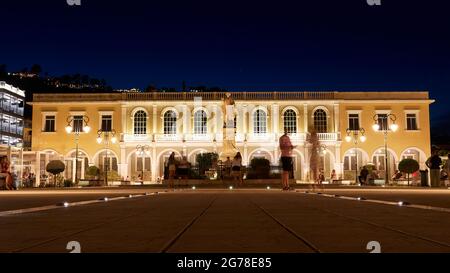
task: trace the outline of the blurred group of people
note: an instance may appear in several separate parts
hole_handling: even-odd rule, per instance
[[[167,162],[168,173],[169,183],[169,188],[174,188],[174,180],[176,175],[178,174],[180,178],[182,178],[185,183],[187,184],[186,180],[187,181],[189,177],[189,171],[191,167],[191,165],[188,161],[186,156],[183,156],[179,161],[175,156],[175,152],[172,152]]]
[[[447,155],[447,159],[445,163],[444,163],[439,155],[439,151],[438,150],[434,150],[432,155],[426,162],[427,167],[430,169],[430,173],[431,185],[435,187],[441,186],[445,185],[446,181],[448,181],[450,172],[450,154]]]
[[[167,161],[166,166],[168,170],[168,184],[169,188],[174,188],[174,179],[177,177],[181,178],[187,186],[187,180],[189,179],[191,164],[188,160],[186,156],[182,156],[180,160],[176,158],[175,152],[172,152]],[[243,171],[242,156],[240,152],[237,152],[233,159],[227,156],[227,160],[223,163],[223,171],[225,175],[233,177],[234,185],[237,186],[243,186]],[[217,170],[219,163],[216,159],[214,161],[211,168]]]
[[[10,190],[17,190],[19,186],[18,183],[17,175],[14,167],[10,167],[10,163],[7,157],[5,156],[0,159],[0,178],[2,186],[3,189]]]

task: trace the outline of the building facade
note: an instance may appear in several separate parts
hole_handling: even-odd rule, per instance
[[[0,82],[0,118],[1,122],[0,133],[0,145],[3,147],[16,147],[21,145],[23,141],[24,115],[24,106],[25,92],[4,82]]]
[[[33,108],[32,149],[37,155],[35,173],[44,172],[46,163],[53,159],[60,159],[66,162],[66,178],[74,178],[75,161],[78,157],[78,171],[82,180],[88,165],[116,171],[121,177],[132,181],[142,174],[147,183],[154,182],[163,176],[165,162],[173,151],[178,156],[186,155],[191,163],[195,163],[195,156],[200,153],[213,152],[220,154],[224,141],[223,126],[224,118],[223,101],[225,94],[220,92],[202,93],[121,93],[99,94],[36,94],[32,103]],[[415,158],[423,169],[430,152],[429,104],[433,103],[427,92],[232,92],[236,132],[234,137],[236,149],[242,153],[244,166],[255,157],[266,157],[274,165],[278,165],[280,155],[278,141],[284,130],[288,131],[295,146],[293,153],[295,178],[298,182],[311,180],[310,163],[312,147],[309,138],[312,132],[317,132],[322,151],[320,155],[321,166],[327,178],[334,169],[339,178],[345,180],[355,180],[355,169],[372,162],[381,174],[386,170],[384,132],[372,130],[374,123],[380,124],[381,130],[393,123],[398,124],[398,131],[387,133],[388,169],[391,175],[396,169],[399,161],[404,158]],[[345,141],[348,129],[355,130],[364,128],[367,141],[357,144]],[[117,143],[97,143],[99,129],[114,132],[118,139]],[[81,133],[78,137],[73,133],[66,133],[65,126],[81,127],[86,122],[92,130],[88,133]],[[78,138],[79,153],[76,157],[76,142]]]

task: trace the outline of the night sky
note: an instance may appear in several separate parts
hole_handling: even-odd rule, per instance
[[[257,1],[193,1],[81,0],[82,5],[78,7],[67,5],[66,0],[29,1],[19,0],[1,0],[0,5],[1,30],[0,35],[0,63],[8,64],[8,70],[19,70],[38,62],[51,75],[82,73],[104,79],[115,88],[144,88],[149,84],[180,89],[183,80],[190,86],[217,86],[231,90],[335,90],[339,91],[364,90],[429,90],[437,102],[432,108],[432,119],[443,118],[448,112],[449,99],[447,93],[450,79],[450,8],[444,5],[445,1],[382,0],[382,6],[369,6],[365,0]]]

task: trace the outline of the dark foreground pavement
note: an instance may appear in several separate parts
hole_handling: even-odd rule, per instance
[[[0,252],[67,252],[66,247],[69,241],[80,242],[82,252],[269,252],[283,253],[336,252],[369,252],[366,245],[373,240],[380,243],[382,252],[450,252],[450,213],[446,212],[348,200],[294,192],[282,192],[278,190],[262,190],[251,189],[230,191],[224,190],[178,191],[98,203],[0,217]],[[100,190],[87,191],[49,192],[0,193],[0,210],[49,205],[61,200],[74,201],[92,200],[106,195],[111,197],[159,190],[138,189]],[[450,196],[448,191],[417,191],[412,194],[407,191],[394,193],[380,191],[326,190],[332,193],[359,196],[363,194],[387,200],[410,199],[430,205],[448,205],[445,201]]]

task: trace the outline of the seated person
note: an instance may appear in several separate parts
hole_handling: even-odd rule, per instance
[[[333,169],[330,175],[330,180],[332,184],[334,180],[335,182],[337,179],[337,175],[336,170]]]
[[[402,174],[400,171],[396,170],[394,175],[392,176],[392,180],[396,181],[402,178],[403,175]]]

